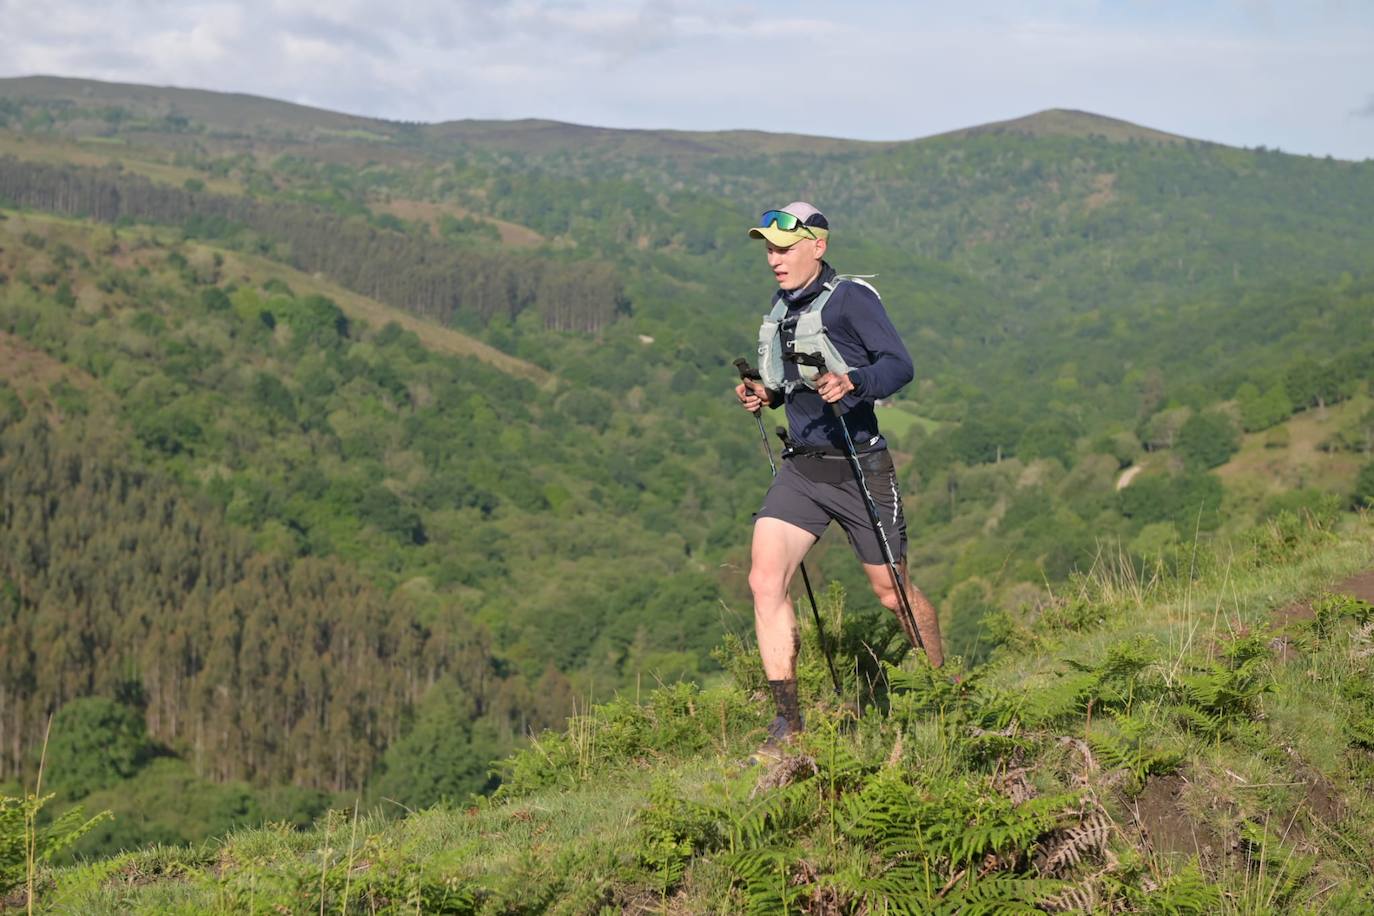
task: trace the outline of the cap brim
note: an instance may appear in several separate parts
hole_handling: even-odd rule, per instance
[[[767,227],[754,227],[749,230],[749,237],[754,238],[761,238],[778,247],[785,248],[790,247],[800,241],[810,239],[825,238],[828,234],[826,230],[812,227],[809,231],[786,231],[779,229],[775,224]]]

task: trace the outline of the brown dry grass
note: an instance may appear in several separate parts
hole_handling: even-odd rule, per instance
[[[235,252],[222,251],[225,275],[249,277],[260,283],[275,277],[288,284],[294,292],[322,295],[334,301],[350,319],[362,319],[375,328],[393,322],[415,334],[426,348],[448,355],[476,359],[510,375],[529,380],[542,387],[551,388],[557,380],[547,370],[503,352],[470,336],[345,289],[319,275],[309,275],[261,257]],[[218,250],[198,245],[203,250]]]
[[[526,226],[474,213],[456,205],[404,199],[395,199],[387,201],[375,200],[368,203],[375,212],[391,214],[403,220],[426,223],[436,231],[441,217],[447,215],[457,218],[473,217],[494,225],[500,234],[502,244],[512,247],[534,247],[544,242],[544,236]]]
[[[1261,481],[1267,490],[1275,493],[1299,487],[1312,487],[1329,491],[1348,492],[1368,456],[1350,452],[1326,452],[1321,450],[1320,444],[1347,423],[1360,416],[1371,405],[1368,397],[1361,396],[1323,409],[1310,409],[1294,416],[1283,424],[1289,435],[1288,444],[1276,448],[1264,446],[1270,431],[1244,435],[1241,450],[1229,461],[1213,471],[1227,484],[1242,480]]]
[[[9,130],[0,130],[0,155],[11,155],[22,160],[46,163],[66,163],[79,166],[98,167],[118,161],[127,172],[141,175],[159,183],[181,187],[189,178],[203,182],[207,190],[217,193],[234,194],[243,192],[239,184],[229,179],[212,177],[190,168],[171,165],[165,161],[166,153],[158,150],[130,145],[121,140],[77,139],[31,134],[19,135]]]
[[[14,388],[26,405],[30,404],[29,398],[62,380],[83,388],[91,384],[89,377],[34,348],[21,339],[5,331],[0,331],[0,376]]]
[[[442,354],[479,360],[512,376],[529,380],[544,388],[554,387],[557,378],[537,365],[510,355],[467,335],[348,290],[319,275],[310,275],[262,257],[220,249],[194,242],[187,247],[208,257],[215,251],[223,256],[225,276],[260,283],[275,277],[286,283],[296,292],[322,295],[334,301],[350,319],[362,320],[376,328],[392,321],[415,334],[426,348]],[[99,233],[109,237],[109,227],[49,215],[27,213],[10,215],[0,226],[0,234],[16,238],[24,232],[32,231],[49,239],[50,244],[60,240],[91,255]],[[120,251],[113,255],[115,262],[127,267],[140,260],[136,238],[158,236],[156,229],[120,229]],[[143,256],[152,258],[159,250],[152,247]],[[84,300],[87,290],[78,283],[78,292]],[[37,373],[37,363],[25,362]],[[13,247],[7,240],[2,247]],[[11,361],[5,358],[6,370]]]

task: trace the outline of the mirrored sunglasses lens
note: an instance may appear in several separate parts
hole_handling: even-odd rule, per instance
[[[783,231],[792,231],[796,229],[800,222],[797,217],[783,211],[773,210],[764,212],[759,226],[765,228],[773,224]]]

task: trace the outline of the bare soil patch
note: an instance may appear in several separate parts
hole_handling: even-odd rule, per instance
[[[1223,852],[1219,836],[1206,824],[1201,823],[1188,812],[1182,798],[1189,783],[1179,773],[1166,776],[1151,778],[1139,796],[1131,803],[1130,808],[1136,827],[1145,843],[1156,853],[1171,855],[1198,856],[1205,863]]]
[[[1315,821],[1326,824],[1332,824],[1342,819],[1346,812],[1338,790],[1329,779],[1314,769],[1304,768],[1299,776],[1307,785],[1305,796],[1305,803]]]

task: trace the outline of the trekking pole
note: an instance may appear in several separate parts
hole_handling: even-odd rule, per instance
[[[893,584],[899,598],[900,612],[898,616],[899,623],[913,646],[925,653],[925,647],[919,632],[901,573],[887,537],[876,503],[868,489],[862,468],[844,416],[844,409],[838,401],[829,404],[831,414],[838,420],[846,446],[846,454],[852,471],[859,486],[869,516],[879,540],[880,547],[892,578]],[[819,353],[811,354],[798,353],[787,357],[798,363],[828,372],[823,356]]]
[[[834,665],[832,653],[827,640],[804,562],[799,567],[818,632],[818,639],[830,673],[836,694],[843,695],[842,686]],[[762,419],[762,407],[753,412],[769,462],[772,476],[776,477],[778,470]],[[733,361],[742,381],[761,380],[761,374],[742,357]]]

